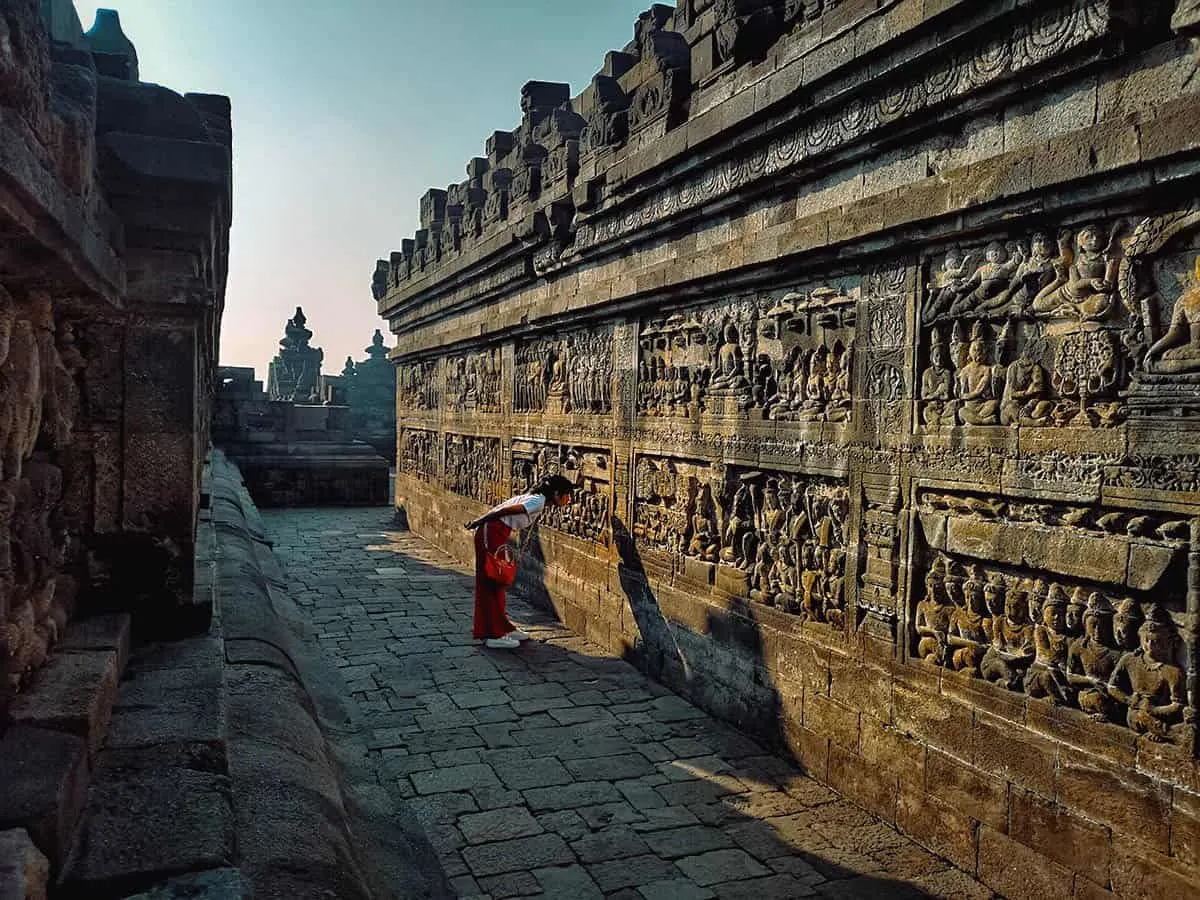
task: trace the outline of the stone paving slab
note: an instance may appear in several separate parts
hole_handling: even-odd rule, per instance
[[[262,516],[298,605],[309,615],[323,653],[338,669],[370,732],[366,738],[393,792],[424,826],[459,897],[630,898],[697,898],[902,897],[991,898],[987,888],[730,728],[536,611],[512,601],[509,612],[535,639],[517,652],[488,651],[471,639],[472,581],[463,567],[419,537],[386,530],[387,510],[267,510]]]

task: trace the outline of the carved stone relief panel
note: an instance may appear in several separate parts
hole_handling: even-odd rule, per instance
[[[511,461],[511,487],[514,494],[523,493],[533,489],[546,476],[556,474],[566,476],[575,486],[572,503],[565,507],[552,507],[546,510],[541,521],[543,525],[585,540],[609,544],[611,532],[609,521],[612,500],[613,465],[610,451],[552,443],[517,440],[513,443]]]
[[[643,323],[640,340],[638,409],[643,415],[664,417],[745,416],[782,421],[848,421],[852,408],[853,350],[859,289],[823,285],[814,289],[786,291],[736,299],[725,303],[681,311]]]
[[[427,481],[432,481],[438,476],[440,468],[440,435],[436,431],[404,428],[401,432],[399,440],[398,469],[401,473],[420,478]]]
[[[862,394],[865,403],[863,408],[878,435],[892,435],[900,432],[907,398],[911,396],[906,373],[905,353],[907,345],[907,304],[910,288],[910,269],[899,267],[877,270],[865,277],[860,318],[865,323],[865,358],[861,371],[865,382]]]
[[[445,465],[444,482],[447,489],[455,493],[488,504],[495,503],[504,498],[498,496],[501,482],[500,473],[500,442],[499,438],[467,436],[447,433],[445,437]]]
[[[1119,287],[1123,223],[1096,223],[1074,228],[964,250],[953,250],[933,262],[921,309],[923,364],[920,379],[918,427],[929,432],[952,426],[1111,427],[1125,420],[1128,409],[1123,397],[1131,375],[1126,348],[1134,321]]]
[[[61,451],[69,451],[82,401],[79,377],[88,364],[77,346],[73,324],[57,313],[51,295],[35,290],[18,299],[0,285],[0,590],[0,693],[18,689],[23,679],[44,661],[74,611],[75,593],[74,581],[62,573],[70,545],[64,497],[69,478]]]
[[[1187,549],[1193,523],[1175,516],[1083,506],[1005,499],[929,489],[918,494],[917,515],[926,548],[921,566],[914,573],[914,607],[911,650],[920,661],[965,672],[1015,692],[1080,709],[1097,720],[1125,726],[1156,741],[1194,745],[1193,711],[1186,687],[1190,637],[1185,631]]]
[[[497,413],[501,412],[501,357],[499,347],[484,351],[450,358],[445,361],[445,409],[460,412],[474,412]]]
[[[399,407],[406,410],[434,410],[439,408],[441,395],[438,374],[438,362],[434,360],[399,365],[397,376],[397,392]]]
[[[806,620],[826,622],[840,630],[846,625],[845,586],[848,539],[849,492],[844,483],[825,478],[641,455],[635,465],[634,536],[643,545],[678,559],[680,568],[693,578],[714,583],[720,592],[773,606]]]
[[[613,331],[611,326],[573,333],[564,337],[542,337],[523,343],[516,348],[514,379],[514,411],[559,414],[611,414],[613,401]]]

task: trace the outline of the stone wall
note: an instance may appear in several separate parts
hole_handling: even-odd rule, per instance
[[[0,248],[0,673],[0,732],[5,728],[10,700],[53,649],[70,617],[98,612],[132,612],[136,634],[164,636],[206,627],[212,605],[192,589],[201,466],[208,449],[210,405],[225,284],[230,203],[230,107],[226,97],[178,94],[137,80],[137,55],[111,12],[84,35],[68,1],[10,0],[0,16]]]
[[[578,484],[575,506],[539,528],[522,564],[521,583],[572,627],[640,664],[704,706],[794,753],[809,771],[1010,897],[1193,896],[1200,870],[1200,780],[1195,733],[1200,649],[1200,100],[1195,2],[904,0],[781,2],[683,0],[645,12],[630,43],[573,99],[565,85],[528,84],[519,128],[493,134],[463,183],[424,195],[420,231],[374,270],[373,294],[398,339],[398,500],[413,528],[467,559],[471,542],[461,523],[550,470]],[[463,362],[495,377],[468,408],[456,387]]]

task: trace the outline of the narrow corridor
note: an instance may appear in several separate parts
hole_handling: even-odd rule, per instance
[[[471,637],[472,579],[454,560],[414,535],[386,531],[387,510],[264,510],[265,523],[290,583],[291,595],[310,616],[327,659],[338,668],[368,728],[382,778],[424,825],[458,896],[466,898],[692,898],[909,897],[990,898],[988,889],[741,735],[527,606],[510,603],[510,613],[535,639],[515,652],[483,650]]]

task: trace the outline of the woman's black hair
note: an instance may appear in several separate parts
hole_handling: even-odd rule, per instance
[[[574,484],[564,476],[556,474],[547,476],[535,487],[533,492],[551,498],[572,493],[574,489]]]

